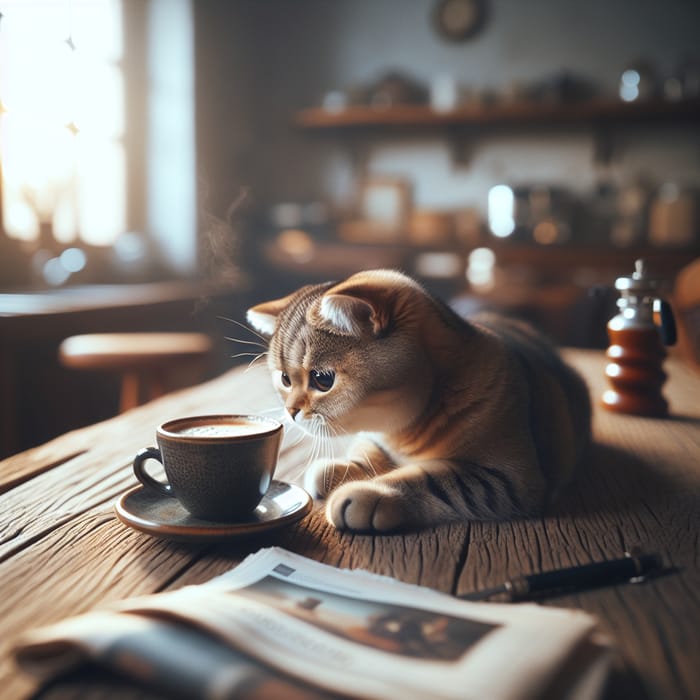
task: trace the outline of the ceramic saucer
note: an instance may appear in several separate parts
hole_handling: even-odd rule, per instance
[[[253,535],[294,523],[309,513],[312,507],[312,500],[309,494],[298,486],[280,481],[273,481],[258,507],[245,519],[238,522],[220,522],[203,520],[191,515],[175,498],[162,495],[140,485],[124,493],[115,504],[116,515],[127,526],[156,537],[181,541],[211,541]]]

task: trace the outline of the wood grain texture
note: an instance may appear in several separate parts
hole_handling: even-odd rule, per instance
[[[700,698],[700,671],[696,659],[700,643],[700,551],[700,378],[678,362],[669,362],[670,379],[665,389],[673,415],[664,421],[609,413],[598,407],[593,420],[596,444],[578,478],[563,499],[546,517],[505,523],[463,523],[395,537],[341,534],[327,524],[320,503],[307,518],[285,531],[255,538],[212,545],[185,545],[156,540],[124,527],[113,514],[114,498],[135,483],[130,462],[138,449],[154,442],[156,425],[172,417],[207,413],[280,411],[263,367],[233,371],[210,382],[165,397],[110,420],[64,436],[0,463],[0,686],[3,698],[23,698],[34,689],[31,679],[17,672],[9,653],[13,639],[25,629],[104,606],[122,598],[202,582],[232,567],[253,550],[274,544],[339,567],[362,568],[454,594],[500,583],[509,576],[615,557],[636,546],[660,553],[672,573],[641,585],[626,585],[552,599],[545,604],[578,607],[598,616],[602,630],[612,637],[618,649],[617,669],[607,697]],[[315,451],[309,441],[286,436],[278,474],[298,476]],[[566,355],[584,373],[596,401],[605,387],[603,353],[576,351]],[[64,697],[144,697],[142,691],[100,685],[73,677]],[[62,697],[60,685],[52,687],[49,697]]]

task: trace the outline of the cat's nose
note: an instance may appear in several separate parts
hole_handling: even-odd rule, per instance
[[[300,411],[300,409],[296,407],[291,406],[287,406],[286,408],[290,415],[293,420],[294,420],[296,416]]]

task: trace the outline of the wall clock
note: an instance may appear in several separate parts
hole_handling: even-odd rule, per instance
[[[463,41],[477,34],[485,22],[487,7],[487,0],[439,0],[433,11],[433,19],[436,30],[443,38],[456,42]]]

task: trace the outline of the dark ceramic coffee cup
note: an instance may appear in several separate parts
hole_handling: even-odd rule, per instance
[[[156,429],[157,447],[146,447],[137,454],[133,464],[134,473],[145,488],[155,490],[164,496],[177,498],[192,515],[207,520],[233,522],[245,519],[259,504],[269,487],[277,464],[283,424],[273,419],[251,415],[212,415],[180,418],[165,422]],[[162,483],[146,471],[146,461],[153,458],[163,465],[168,482]]]

